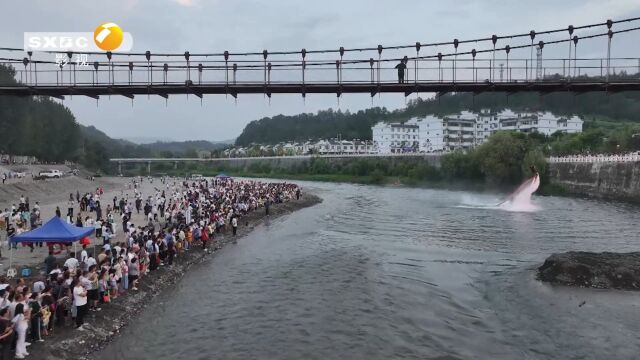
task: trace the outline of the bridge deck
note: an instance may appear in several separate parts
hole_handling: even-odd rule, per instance
[[[640,79],[631,81],[593,82],[546,81],[530,82],[453,82],[383,83],[284,83],[244,83],[234,84],[218,83],[185,85],[176,83],[170,84],[99,85],[51,86],[0,86],[0,95],[22,96],[39,95],[58,97],[62,97],[66,95],[82,95],[96,98],[101,95],[120,95],[130,97],[149,94],[166,97],[173,94],[193,94],[197,96],[208,94],[228,94],[234,96],[241,94],[319,94],[366,93],[373,95],[380,93],[401,93],[407,95],[417,92],[431,93],[468,92],[478,93],[487,92],[505,92],[509,93],[524,92],[537,92],[541,93],[562,92],[570,92],[579,93],[599,91],[615,92],[628,91],[640,91]]]

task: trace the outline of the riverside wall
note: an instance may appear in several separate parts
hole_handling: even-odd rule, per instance
[[[427,154],[399,154],[397,155],[365,155],[355,156],[351,155],[311,156],[285,156],[234,158],[200,159],[132,159],[118,163],[117,159],[113,161],[114,173],[139,174],[140,169],[145,168],[147,175],[157,175],[172,169],[174,170],[183,169],[185,164],[189,165],[194,163],[205,164],[220,169],[230,169],[238,171],[248,171],[267,164],[271,169],[294,170],[310,163],[316,159],[320,159],[329,163],[342,165],[359,161],[385,161],[392,165],[398,163],[413,164],[426,163],[439,168],[441,155]]]
[[[254,164],[268,164],[273,168],[277,168],[285,170],[291,170],[311,162],[314,157],[271,157],[269,158],[238,158],[227,161],[213,162],[217,165],[223,165],[232,168],[249,170],[250,166]],[[413,155],[403,156],[399,155],[393,156],[378,156],[372,157],[358,156],[343,156],[321,157],[315,157],[316,159],[320,158],[334,164],[340,164],[342,165],[362,160],[383,161],[387,161],[392,165],[398,162],[413,164],[421,163],[425,162],[435,166],[440,166],[440,156],[428,155],[419,156]]]
[[[638,203],[640,203],[640,161],[632,162],[585,162],[563,163],[549,163],[549,179],[551,183],[560,187],[570,194],[581,195],[597,198],[628,201]]]

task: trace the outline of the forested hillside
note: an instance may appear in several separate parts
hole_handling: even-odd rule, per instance
[[[543,95],[535,93],[520,93],[509,95],[502,93],[484,93],[476,95],[465,93],[448,94],[438,98],[411,100],[405,109],[390,111],[384,108],[374,108],[354,113],[329,110],[320,111],[316,114],[302,114],[291,116],[280,115],[253,121],[247,125],[236,141],[236,145],[246,146],[251,143],[277,143],[283,141],[298,141],[310,139],[333,138],[339,134],[346,139],[371,139],[371,126],[380,121],[405,121],[415,116],[452,114],[464,110],[477,111],[485,109],[501,110],[507,108],[517,111],[549,111],[557,115],[579,115],[586,121],[585,128],[597,126],[599,121],[618,123],[635,122],[640,124],[640,92],[630,92],[611,94],[603,92],[596,92],[577,95],[570,93],[554,93]]]
[[[225,145],[202,141],[195,141],[145,144],[140,145],[124,140],[114,139],[92,126],[83,126],[77,123],[75,117],[66,106],[47,97],[22,97],[0,96],[0,153],[6,154],[34,156],[44,162],[55,162],[71,161],[78,162],[91,169],[109,169],[108,159],[114,157],[151,157],[155,156],[176,157],[194,153],[198,150],[215,150]],[[15,72],[13,68],[0,65],[0,85],[16,85]]]
[[[259,120],[253,121],[246,126],[242,133],[236,140],[236,145],[247,145],[251,143],[276,143],[289,140],[302,141],[310,139],[341,137],[347,139],[371,139],[371,126],[380,121],[388,120],[395,114],[384,108],[375,107],[370,109],[359,111],[354,113],[330,110],[320,111],[316,114],[305,113],[292,116],[279,115],[274,117],[267,117]]]
[[[80,133],[80,128],[71,112],[65,107],[45,97],[0,97],[0,153],[32,155],[44,161],[53,161],[58,162],[68,159],[78,159],[82,155],[78,151],[82,144]],[[14,77],[14,70],[0,65],[0,85],[11,85],[16,84]]]

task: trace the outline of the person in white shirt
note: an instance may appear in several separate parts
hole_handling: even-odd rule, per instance
[[[107,223],[103,223],[101,231],[101,234],[103,238],[103,244],[105,244],[109,243],[110,235],[110,233]]]
[[[232,217],[232,224],[233,236],[236,236],[238,225],[237,217],[233,216],[235,217]]]
[[[23,359],[29,354],[26,348],[28,343],[26,341],[26,335],[28,327],[28,320],[30,312],[29,308],[24,304],[21,303],[14,309],[15,315],[12,315],[12,322],[14,325],[17,337],[16,343],[15,358],[18,359]]]
[[[36,293],[40,294],[45,288],[45,284],[41,279],[35,282],[34,283],[32,289],[33,287],[33,292]]]
[[[88,258],[88,254],[86,250],[87,245],[86,244],[82,246],[82,250],[80,258],[80,262],[86,262]]]
[[[8,309],[11,303],[12,302],[8,300],[9,292],[3,289],[4,290],[0,290],[0,309],[2,309],[6,308]]]
[[[79,264],[78,260],[75,257],[75,252],[71,252],[70,255],[69,259],[66,260],[64,264],[70,271],[74,271],[77,267],[78,269]]]
[[[93,256],[89,255],[86,262],[88,270],[90,267],[91,269],[91,266],[97,265],[97,262]]]
[[[77,310],[76,319],[76,329],[83,330],[82,326],[84,323],[84,315],[86,314],[87,306],[87,292],[84,286],[79,280],[75,280],[75,283],[73,289],[73,294],[74,304]]]
[[[94,224],[95,230],[95,234],[96,238],[100,238],[102,235],[102,222],[99,218],[98,220],[96,220]]]
[[[18,304],[22,304],[25,305],[23,294],[17,293],[14,297],[14,299],[10,304],[9,306],[10,316],[11,317],[13,318],[15,315],[15,309]]]

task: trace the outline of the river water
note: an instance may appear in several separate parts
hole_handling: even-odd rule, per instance
[[[301,182],[304,188],[321,196],[325,202],[261,226],[234,245],[227,246],[212,259],[194,267],[175,287],[158,296],[97,358],[104,359],[546,359],[637,359],[640,353],[640,294],[634,292],[563,288],[540,283],[535,278],[535,270],[550,253],[572,250],[601,251],[635,251],[640,246],[640,211],[632,205],[556,197],[535,197],[533,202],[541,208],[535,213],[510,212],[481,206],[499,202],[497,196],[451,191]]]

